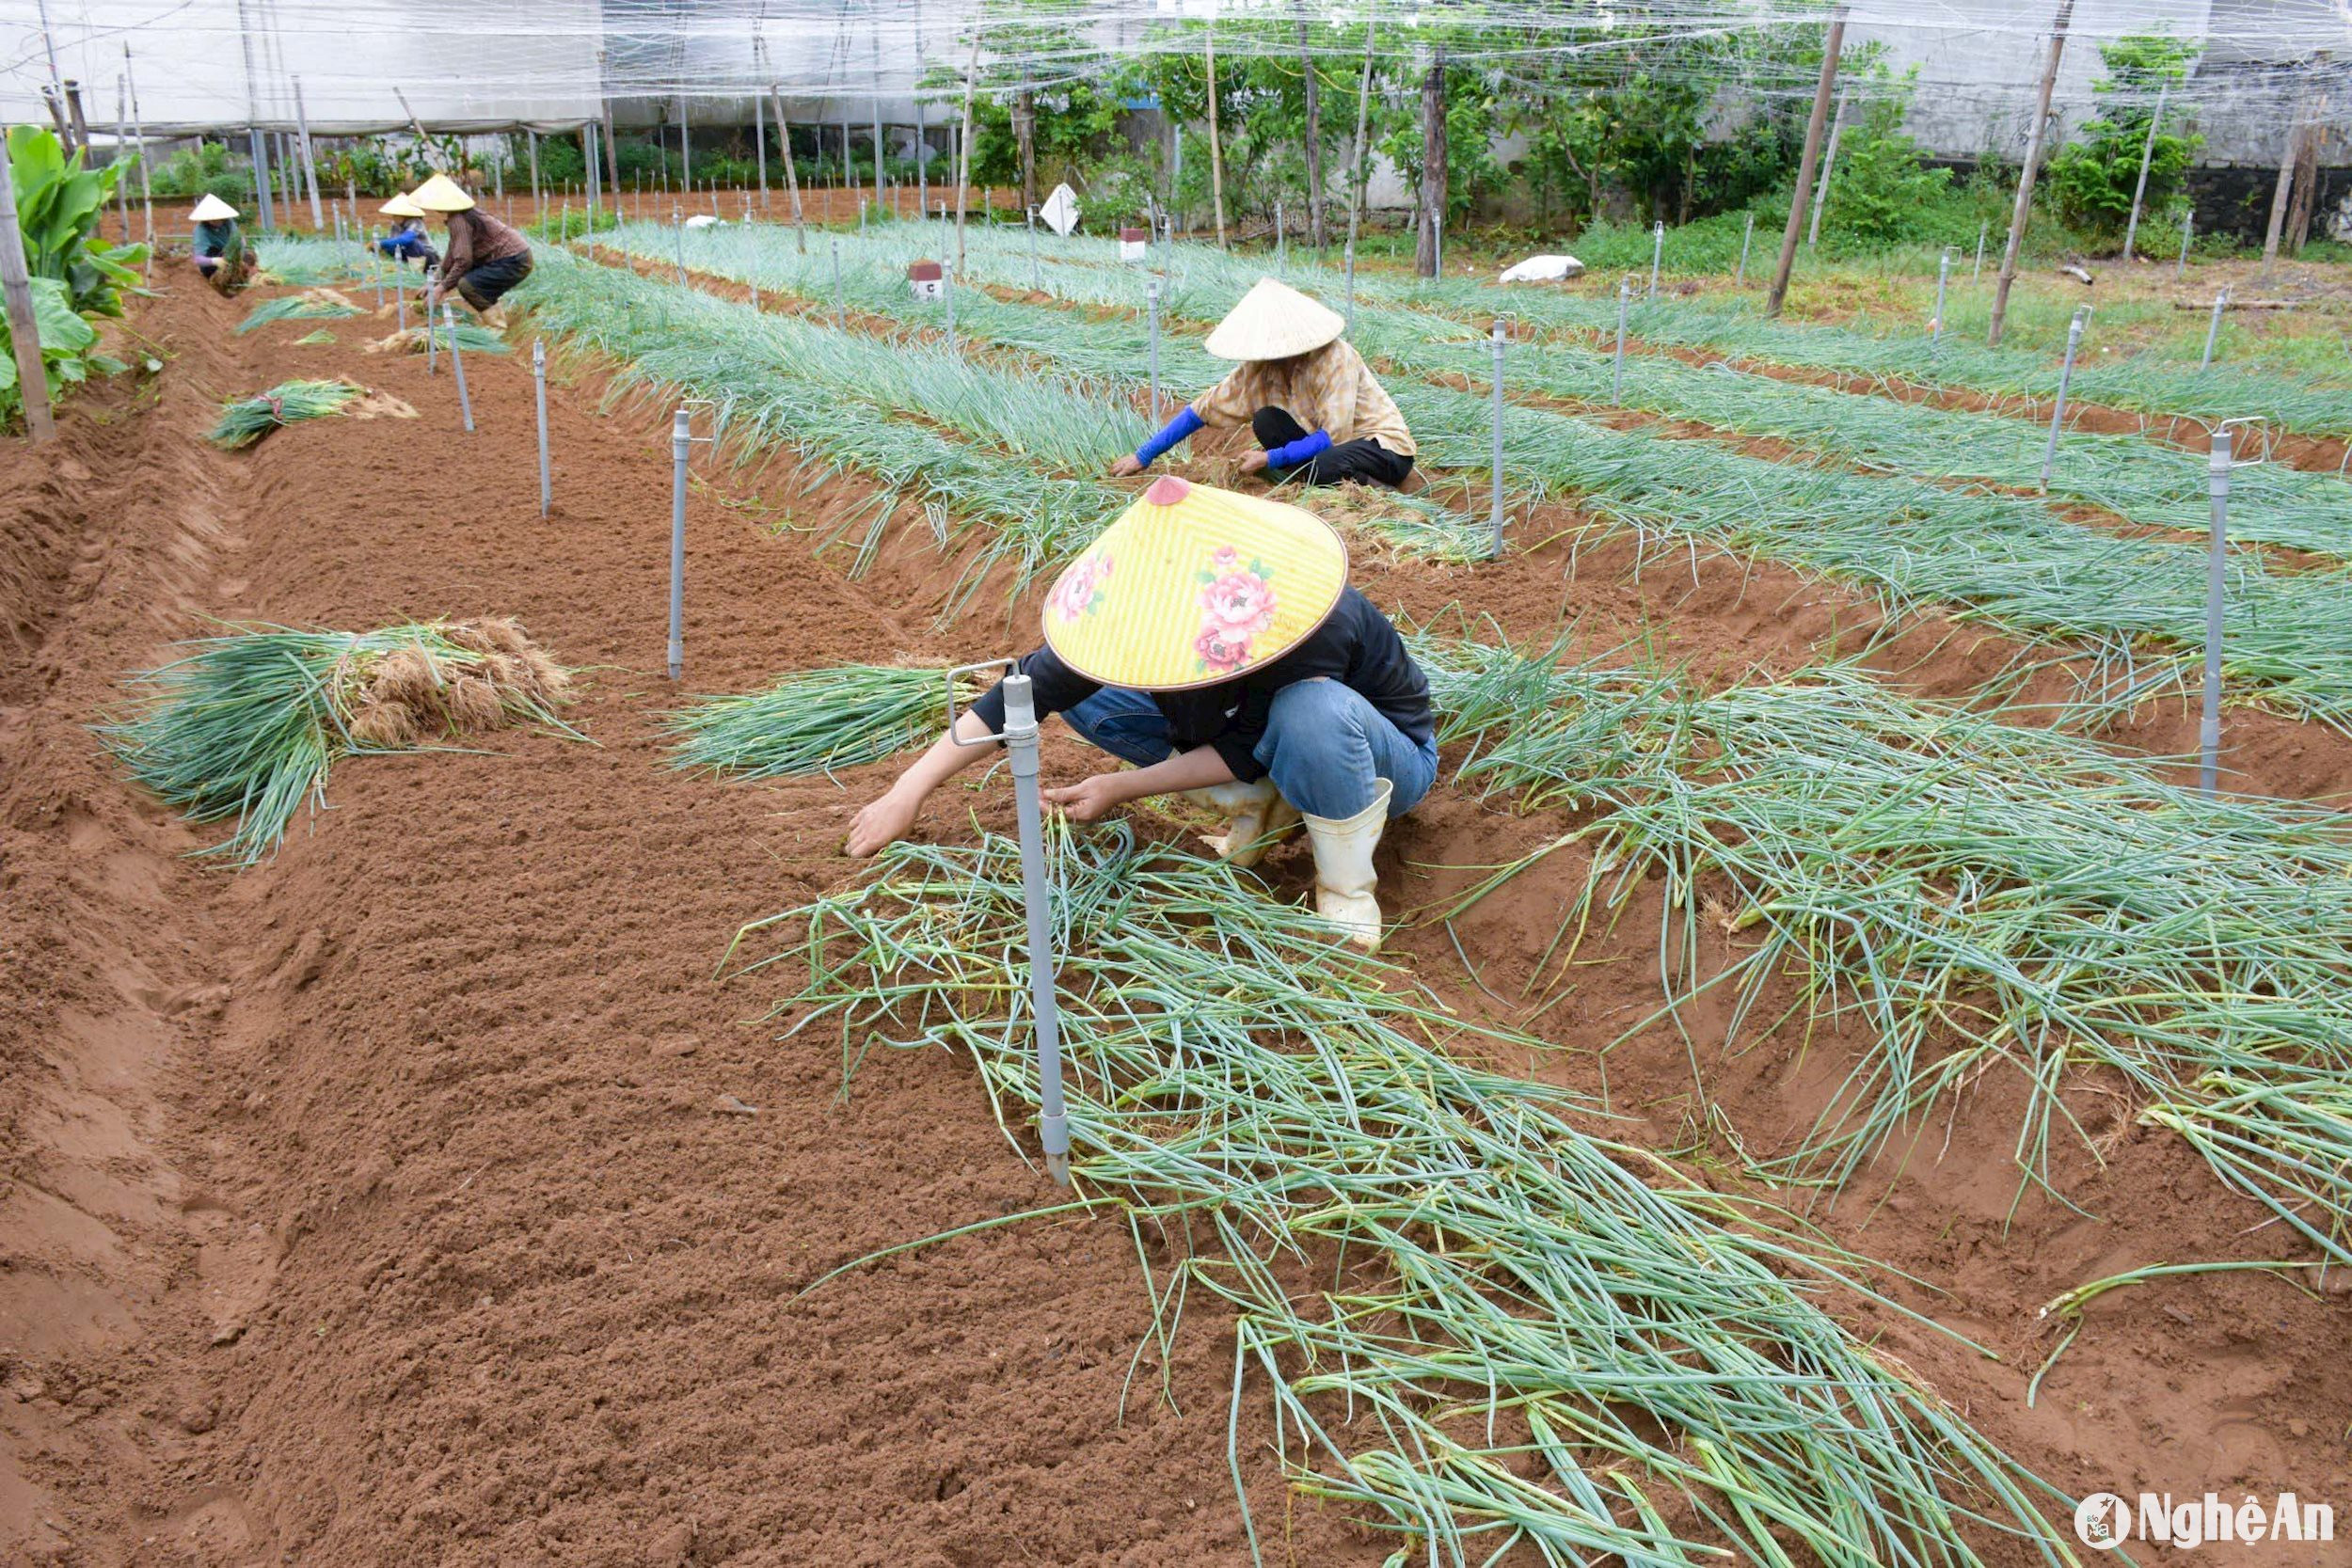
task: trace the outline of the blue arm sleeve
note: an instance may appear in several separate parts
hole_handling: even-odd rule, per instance
[[[1304,463],[1330,449],[1334,444],[1328,433],[1319,429],[1298,440],[1267,452],[1269,467],[1285,468]]]
[[[1173,447],[1204,427],[1204,422],[1190,405],[1186,405],[1158,433],[1136,450],[1136,455],[1140,463],[1148,467]]]

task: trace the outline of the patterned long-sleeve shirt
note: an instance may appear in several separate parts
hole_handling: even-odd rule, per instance
[[[1343,338],[1319,349],[1288,359],[1242,362],[1222,380],[1197,398],[1190,406],[1205,425],[1216,429],[1248,424],[1259,409],[1269,405],[1285,408],[1306,431],[1325,430],[1335,444],[1369,437],[1398,456],[1415,456],[1418,451],[1402,415],[1359,353]]]

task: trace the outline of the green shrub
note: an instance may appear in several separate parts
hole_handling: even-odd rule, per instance
[[[54,279],[65,288],[72,310],[84,315],[121,316],[121,291],[138,286],[138,267],[148,255],[143,245],[114,245],[97,236],[100,218],[132,162],[127,159],[99,169],[85,168],[80,151],[68,158],[55,134],[34,126],[12,128],[6,140],[15,186],[18,218],[29,270],[35,277]]]
[[[2051,162],[2047,176],[2052,205],[2064,221],[2106,245],[2119,240],[2128,222],[2144,149],[2150,155],[2143,218],[2169,211],[2202,136],[2159,131],[2151,147],[2148,138],[2154,105],[2116,104],[2080,127],[2080,139],[2060,150]],[[2093,90],[2106,95],[2129,94],[2136,99],[2185,81],[2200,45],[2157,35],[2133,35],[2101,47],[2106,72]]]

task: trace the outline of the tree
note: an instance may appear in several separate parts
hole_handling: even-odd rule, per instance
[[[2159,90],[2184,83],[2201,48],[2197,43],[2159,35],[2129,35],[2101,47],[2104,72],[2093,91],[2117,101],[2081,127],[2077,139],[2053,157],[2046,175],[2056,210],[2066,223],[2104,239],[2119,240],[2127,222]],[[2150,151],[2144,213],[2163,212],[2179,192],[2202,136],[2159,129]]]

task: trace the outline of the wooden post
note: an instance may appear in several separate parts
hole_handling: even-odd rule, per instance
[[[2268,216],[2261,277],[2265,283],[2271,278],[2283,229],[2296,166],[2299,162],[2305,129],[2299,108],[2296,119],[2290,125],[2282,150]]]
[[[789,145],[789,122],[787,117],[779,86],[771,85],[771,89],[778,133],[780,155],[785,170],[792,220],[795,228],[798,251],[804,255],[807,247],[802,202],[797,182],[797,171]]]
[[[56,437],[30,288],[28,270],[18,221],[10,161],[0,155],[0,297],[4,300],[19,377],[20,392],[31,438],[38,443]]]
[[[2169,80],[2160,85],[2159,96],[2144,143],[2122,252],[2122,260],[2127,262],[2133,260],[2137,230],[2143,208],[2146,186],[2153,160],[2153,148],[2160,128],[2169,86]]]
[[[116,142],[110,164],[119,165],[128,145],[128,123],[127,87],[124,77],[118,73],[118,110],[116,125]],[[128,204],[127,168],[118,171],[117,182],[118,211],[123,245],[131,243],[131,225]]]
[[[2002,337],[2009,296],[2016,276],[2023,240],[2029,218],[2032,194],[2036,182],[2042,148],[2074,0],[2059,0],[2054,22],[2049,50],[2037,97],[2037,103],[2000,272],[1997,276],[1988,331],[1988,347],[1997,347]]]
[[[620,210],[623,197],[622,177],[618,163],[617,141],[613,126],[611,100],[605,91],[607,51],[600,46],[597,52],[599,80],[599,104],[606,153],[606,170],[617,214]],[[642,218],[642,182],[640,188]]]
[[[1443,210],[1448,188],[1445,61],[1442,42],[1436,47],[1422,79],[1421,97],[1422,152],[1420,197],[1421,221],[1417,239],[1416,270],[1421,276],[1437,277],[1441,268]]]
[[[765,211],[769,203],[768,173],[765,145],[765,100],[755,87],[753,93],[755,115],[755,143],[757,184],[761,207]]]
[[[977,61],[980,54],[981,38],[977,24],[966,71],[961,133],[958,151],[958,185],[956,229],[957,262],[959,274],[965,271],[964,228],[970,180],[970,154],[974,125],[974,98]]]
[[[2290,253],[2298,255],[2308,240],[2319,179],[2322,145],[2326,138],[2330,101],[2324,95],[2307,124],[2296,166],[2296,184],[2283,241]]]
[[[413,132],[419,140],[429,166],[434,164],[434,150],[431,141],[400,87],[396,85],[393,89],[396,99],[409,120]]]
[[[1823,58],[1797,177],[1792,189],[1792,205],[1785,229],[1774,277],[1765,300],[1765,314],[1775,318],[1781,311],[1788,290],[1799,240],[1804,230],[1806,198],[1812,188],[1839,64],[1847,9],[1842,3],[1833,14],[1824,41]]]
[[[1826,149],[1823,154],[1819,182],[1814,194],[1805,245],[1810,248],[1818,245],[1819,231],[1830,187],[1836,160],[1849,115],[1851,90],[1840,93],[1836,112],[1830,128]]]
[[[1212,172],[1213,208],[1219,249],[1229,249],[1223,198],[1221,146],[1218,124],[1218,100],[1214,42],[1214,23],[1212,19],[1204,32],[1207,105]]]
[[[544,215],[544,201],[541,184],[541,168],[538,152],[538,139],[535,131],[526,129],[527,153],[529,161],[534,222]]]

